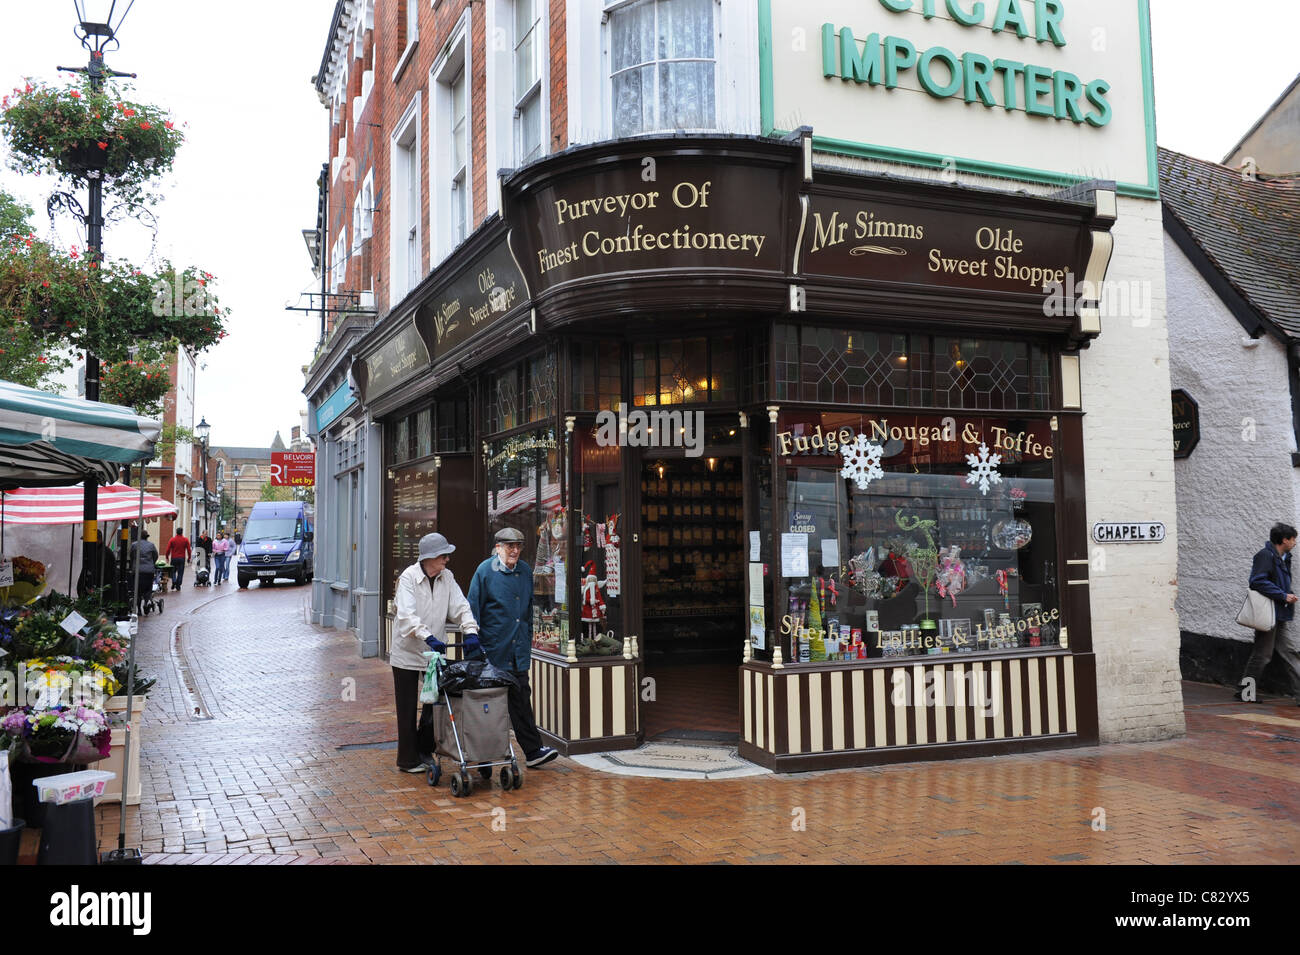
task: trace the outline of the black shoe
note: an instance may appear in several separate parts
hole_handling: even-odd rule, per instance
[[[526,764],[527,768],[537,768],[556,759],[559,755],[557,751],[549,747],[544,746],[527,755]]]

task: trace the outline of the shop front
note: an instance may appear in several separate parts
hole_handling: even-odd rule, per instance
[[[504,179],[502,216],[485,225],[358,349],[352,372],[385,436],[385,595],[422,534],[437,528],[459,545],[453,571],[464,582],[501,526],[523,529],[534,580],[532,687],[535,713],[548,742],[567,754],[630,748],[656,736],[736,739],[743,756],[781,771],[1089,744],[1098,741],[1096,675],[1090,632],[1080,353],[1100,331],[1084,278],[1100,285],[1109,261],[1116,202],[1109,183],[1090,183],[1053,197],[1010,195],[814,167],[810,130],[783,139],[710,136],[614,143],[570,150]]]

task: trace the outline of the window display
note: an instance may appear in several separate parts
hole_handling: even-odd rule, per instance
[[[581,514],[580,524],[575,520],[576,545],[580,570],[575,599],[579,607],[575,651],[577,657],[622,655],[625,634],[622,567],[623,547],[621,477],[623,449],[616,445],[601,446],[591,430],[578,429],[574,434],[576,475],[573,497],[575,514]],[[567,641],[562,650],[567,653]]]
[[[514,435],[488,444],[487,474],[489,536],[506,527],[514,527],[525,534],[525,544],[520,558],[532,567],[534,577],[533,646],[558,652],[568,633],[567,586],[565,551],[569,523],[561,502],[557,443],[554,429],[542,429]]]
[[[781,589],[774,610],[783,652],[793,662],[822,662],[1057,646],[1062,624],[1058,594],[1054,465],[1056,435],[1050,418],[794,412],[782,414],[776,436],[782,466],[784,521],[779,529]]]

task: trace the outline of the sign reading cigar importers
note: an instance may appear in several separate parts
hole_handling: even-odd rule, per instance
[[[1044,297],[1046,289],[1068,286],[1087,260],[1086,233],[1078,227],[973,213],[814,193],[804,238],[802,269],[812,279],[816,276],[1028,294]]]
[[[567,282],[611,274],[684,268],[697,272],[710,269],[781,271],[783,187],[781,169],[761,166],[726,165],[715,159],[649,158],[627,160],[585,171],[584,175],[546,184],[523,197],[523,219],[529,253],[525,267],[536,279],[536,289],[540,292]]]

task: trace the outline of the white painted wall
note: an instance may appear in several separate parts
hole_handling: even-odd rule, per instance
[[[1185,389],[1200,405],[1201,440],[1189,458],[1175,462],[1179,510],[1180,557],[1178,611],[1182,630],[1249,643],[1251,634],[1235,622],[1254,553],[1266,542],[1269,528],[1277,521],[1297,523],[1300,480],[1289,456],[1297,450],[1292,424],[1285,347],[1271,335],[1264,335],[1253,348],[1243,347],[1244,330],[1178,247],[1166,237],[1166,271],[1169,288],[1172,387]]]
[[[1161,207],[1157,201],[1121,198],[1115,228],[1115,253],[1107,277],[1107,284],[1130,283],[1139,296],[1149,296],[1149,310],[1130,309],[1130,314],[1103,314],[1101,335],[1081,356],[1088,522],[1139,520],[1163,521],[1169,531],[1161,544],[1094,545],[1090,582],[1093,643],[1096,655],[1100,730],[1102,741],[1131,741],[1164,738],[1185,733],[1179,663],[1180,636],[1176,611],[1179,543],[1172,450],[1169,355]]]

